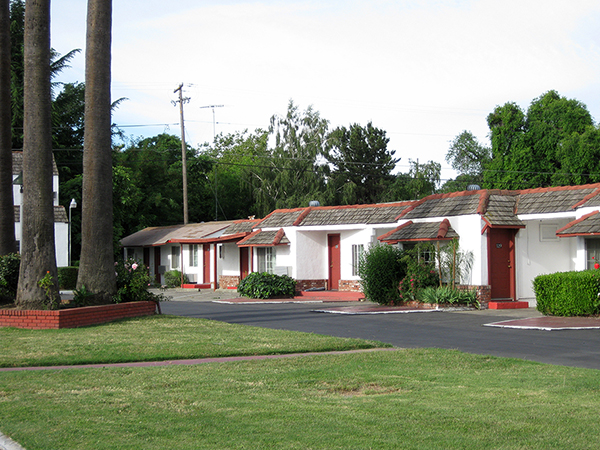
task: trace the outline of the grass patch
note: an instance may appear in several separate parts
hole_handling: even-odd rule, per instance
[[[317,352],[382,347],[391,347],[380,342],[335,337],[290,331],[283,331],[225,323],[203,319],[159,315],[119,321],[90,327],[52,330],[29,330],[13,328],[0,328],[0,367],[67,365],[140,361],[154,361],[226,356],[259,355],[306,352]]]
[[[194,366],[94,369],[74,369],[57,371],[9,372],[0,374],[0,409],[2,413],[2,431],[30,450],[66,448],[81,449],[258,449],[271,448],[294,449],[398,448],[409,449],[466,449],[596,448],[600,433],[597,409],[600,402],[600,371],[547,365],[519,360],[465,354],[457,351],[429,349],[339,355],[222,363]]]

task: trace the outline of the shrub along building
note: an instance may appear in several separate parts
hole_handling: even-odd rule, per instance
[[[152,239],[132,239],[137,233],[121,241],[128,255],[140,258],[152,268],[153,262],[148,255],[150,247],[159,245],[165,247],[161,252],[175,264],[207,287],[234,288],[248,272],[263,271],[288,275],[297,280],[297,289],[359,290],[358,261],[363,251],[369,246],[379,242],[406,247],[424,241],[443,243],[458,238],[460,250],[469,253],[473,262],[471,269],[460,282],[465,286],[482,286],[493,300],[534,302],[532,280],[539,274],[591,268],[600,256],[600,184],[589,185],[545,188],[517,191],[481,190],[432,195],[417,201],[380,204],[327,207],[309,207],[274,211],[263,219],[196,224],[205,231],[194,236],[183,235],[187,227],[170,227],[142,230],[141,234],[164,233],[160,242]],[[194,254],[202,247],[203,265],[210,267],[201,273],[193,270]]]

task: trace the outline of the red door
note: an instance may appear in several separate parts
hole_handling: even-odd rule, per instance
[[[210,283],[210,245],[206,244],[203,244],[203,283],[206,284]]]
[[[341,276],[340,263],[340,234],[332,234],[328,236],[328,261],[329,267],[328,282],[329,290],[337,290],[339,287],[339,281]]]
[[[248,275],[249,271],[249,252],[248,247],[240,247],[240,280],[242,280]]]
[[[491,286],[491,295],[492,299],[502,299],[507,300],[516,298],[515,285],[515,266],[514,262],[515,258],[514,245],[515,230],[511,229],[499,229],[491,228],[488,232],[488,253],[489,259],[488,263],[489,271],[489,282]]]

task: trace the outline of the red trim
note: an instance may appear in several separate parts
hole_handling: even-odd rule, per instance
[[[575,236],[596,235],[600,233],[577,233],[563,234],[558,234],[577,224],[599,213],[600,211],[596,210],[581,217],[580,218],[570,222],[566,225],[555,232],[558,237],[571,237]]]
[[[262,230],[260,229],[251,233],[237,243],[238,246],[243,246],[246,241],[259,234]]]
[[[295,221],[294,220],[293,226],[299,226],[302,222],[309,214],[312,210],[312,207],[308,207],[301,213]]]
[[[446,236],[450,227],[450,225],[449,221],[446,217],[440,224],[436,239],[444,239]]]

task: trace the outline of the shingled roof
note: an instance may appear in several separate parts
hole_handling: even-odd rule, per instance
[[[395,223],[398,216],[409,206],[414,202],[409,201],[404,202],[364,205],[355,205],[324,207],[311,207],[286,210],[277,210],[273,212],[257,225],[258,228],[264,228],[294,226],[313,226],[336,225],[367,224],[378,224]]]
[[[12,151],[12,169],[13,175],[19,175],[22,173],[23,167],[22,169],[23,163],[23,151]],[[54,158],[52,158],[53,170],[53,175],[59,175],[58,170]]]
[[[59,205],[54,207],[54,222],[63,223],[67,223],[69,222],[65,207]],[[14,222],[21,222],[21,210],[20,206],[16,205],[14,207]]]
[[[587,236],[600,235],[600,215],[598,210],[597,210],[589,214],[585,215],[578,219],[569,223],[561,229],[557,230],[556,235],[560,237],[583,236]]]
[[[251,233],[256,226],[260,222],[260,218],[255,220],[240,220],[236,221],[228,227],[225,230],[223,234],[226,235],[230,235],[242,233]]]
[[[231,225],[234,221],[220,221],[216,222],[197,223],[184,225],[177,225],[162,227],[152,227],[146,228],[126,237],[121,240],[121,246],[126,247],[153,246],[160,246],[172,241],[180,242],[184,241],[189,242],[205,238],[226,228]]]
[[[242,247],[261,246],[261,247],[268,246],[286,245],[290,243],[289,239],[286,237],[283,229],[280,229],[276,231],[266,231],[258,230],[254,232],[250,235],[238,242],[238,246]]]
[[[459,237],[458,235],[450,225],[448,219],[445,219],[441,222],[425,222],[415,223],[409,221],[388,233],[379,237],[380,241],[392,244],[400,242],[415,241],[448,240]]]
[[[516,210],[517,214],[550,213],[571,211],[580,206],[595,206],[600,205],[600,199],[597,197],[600,192],[600,183],[594,185],[572,186],[545,188],[519,191],[519,198]]]

